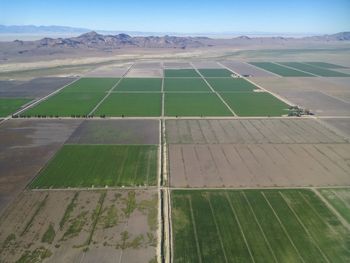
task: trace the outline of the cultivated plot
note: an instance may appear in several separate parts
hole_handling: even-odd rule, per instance
[[[175,77],[180,78],[178,77],[187,78],[200,78],[200,75],[195,71],[197,70],[191,69],[164,69],[164,77]]]
[[[250,64],[271,72],[284,77],[314,77],[314,75],[304,72],[298,70],[285,67],[281,65],[270,62],[250,62]]]
[[[342,66],[331,63],[325,62],[303,62],[303,63],[318,67],[329,69],[347,69],[347,67]]]
[[[269,187],[326,186],[338,186],[350,184],[350,168],[348,165],[348,159],[350,156],[350,144],[336,144],[173,144],[169,145],[168,150],[170,185],[176,187]]]
[[[21,194],[0,221],[0,242],[1,246],[0,255],[3,262],[103,262],[115,262],[117,258],[119,262],[156,262],[156,249],[158,241],[156,231],[158,226],[157,217],[157,194],[153,191],[133,191],[120,190],[116,191],[53,191],[47,192],[43,191],[37,192],[27,191]]]
[[[347,242],[350,232],[318,197],[314,192],[307,190],[256,190],[234,191],[215,191],[196,190],[192,191],[172,191],[172,219],[174,258],[174,262],[346,262],[350,260],[350,255]]]
[[[164,81],[164,91],[167,92],[211,92],[210,88],[209,87],[202,78],[165,78]]]
[[[0,98],[0,117],[5,117],[10,115],[18,110],[24,105],[31,101],[30,99],[22,98]]]
[[[231,70],[238,73],[239,74],[245,76],[264,77],[272,77],[276,76],[276,75],[264,70],[258,68],[254,66],[244,62],[234,61],[226,61],[221,63]]]
[[[141,91],[147,91],[160,92],[161,90],[162,83],[162,79],[158,78],[123,78],[116,88],[115,91],[122,91],[131,92],[136,91],[134,92]]]
[[[329,77],[345,77],[350,76],[350,75],[332,70],[322,67],[316,66],[298,62],[282,62],[281,64],[300,70],[314,74],[318,76]]]
[[[173,69],[184,69],[189,68],[187,69],[192,69],[192,67],[190,63],[186,62],[164,62],[163,64],[164,68]]]
[[[30,185],[31,188],[55,188],[78,187],[87,187],[124,186],[147,185],[155,185],[157,174],[157,153],[158,147],[151,145],[75,145],[64,145],[51,161],[47,165]]]
[[[224,104],[216,94],[212,93],[165,93],[165,115],[168,116],[232,116],[232,114],[228,108]]]
[[[325,118],[327,119],[322,119],[322,122],[324,122],[337,130],[339,133],[350,139],[350,118]]]
[[[106,120],[101,119],[97,120],[87,120],[83,121],[66,142],[70,144],[151,144],[155,145],[159,144],[159,120]]]
[[[165,122],[166,132],[166,139],[168,144],[235,144],[291,144],[310,143],[314,144],[337,143],[346,143],[346,140],[331,130],[322,125],[317,121],[310,119],[246,119],[244,120],[168,120]]]
[[[222,97],[238,116],[280,116],[287,115],[288,111],[289,105],[283,102],[275,97],[269,93],[265,92],[254,92],[228,93],[226,92],[221,94]]]
[[[203,76],[206,78],[217,77],[230,77],[234,75],[235,74],[226,69],[222,68],[199,68],[198,70],[201,74]]]
[[[64,89],[63,88],[62,93],[76,92],[80,93],[91,92],[95,92],[104,93],[111,89],[120,79],[118,78],[82,78],[77,81],[71,84]]]
[[[95,112],[94,115],[117,116],[140,116],[144,117],[151,116],[161,116],[161,103],[162,105],[161,93],[111,93],[107,98],[98,108]]]
[[[160,68],[131,68],[131,70],[127,73],[125,77],[132,78],[136,78],[134,77],[141,78],[159,78],[163,77],[163,70]]]
[[[121,77],[125,75],[128,71],[128,68],[124,66],[115,66],[111,65],[113,66],[103,66],[93,70],[85,74],[85,77],[100,78],[104,78],[111,77],[109,78]]]
[[[208,78],[207,80],[213,89],[217,92],[253,92],[254,90],[258,90],[260,89],[253,84],[242,78]]]

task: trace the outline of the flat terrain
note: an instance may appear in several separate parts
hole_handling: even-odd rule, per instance
[[[299,70],[282,66],[282,65],[270,62],[250,62],[250,64],[251,64],[258,67],[284,77],[313,77],[313,75],[306,72],[299,71]]]
[[[7,121],[1,124],[0,129],[0,213],[26,186],[36,175],[39,171],[55,153],[81,122],[81,120],[21,120],[20,119]]]
[[[115,90],[118,91],[156,91],[160,92],[161,90],[162,83],[162,79],[158,78],[124,78],[118,85]]]
[[[10,115],[18,110],[24,105],[31,101],[30,99],[22,98],[0,98],[0,117],[5,117]]]
[[[344,73],[339,72],[315,65],[311,65],[303,63],[297,62],[282,62],[281,64],[300,70],[314,74],[318,76],[329,77],[345,77],[350,76]]]
[[[66,142],[70,144],[140,144],[152,144],[154,145],[159,144],[159,121],[155,120],[105,120],[102,119],[98,120],[87,120],[83,121]]]
[[[350,258],[347,242],[350,230],[343,225],[337,217],[318,197],[315,193],[309,190],[256,190],[234,191],[172,191],[172,225],[174,237],[174,262],[347,262]]]
[[[275,74],[271,73],[270,72],[259,68],[249,64],[245,62],[235,61],[225,61],[221,63],[227,67],[231,70],[241,75],[244,75],[256,77],[267,77],[276,76]]]
[[[260,89],[254,85],[246,80],[242,78],[208,78],[207,80],[213,89],[218,92],[251,92],[256,89]]]
[[[205,82],[205,81],[200,78],[165,78],[164,81],[164,91],[167,92],[211,92],[210,88],[209,87]]]
[[[113,116],[137,116],[141,117],[152,116],[161,116],[161,93],[111,93],[107,98],[98,108],[94,114],[98,116],[100,115]]]
[[[1,247],[0,251],[2,262],[41,262],[44,258],[46,262],[129,262],[155,262],[156,256],[157,235],[156,231],[158,226],[157,217],[157,194],[153,191],[128,191],[124,190],[112,191],[52,191],[46,192],[24,191],[0,219],[0,241]]]
[[[204,78],[217,77],[230,77],[235,74],[232,73],[232,72],[226,69],[221,68],[200,68],[198,69],[202,76],[206,77]]]
[[[31,188],[55,188],[78,187],[89,187],[93,186],[97,187],[114,186],[156,185],[157,173],[157,146],[119,145],[67,145],[66,143],[30,185]]]
[[[188,77],[192,78],[194,77],[198,77],[199,79],[200,75],[195,71],[197,70],[191,69],[165,69],[164,72],[164,77],[183,77],[181,78]]]
[[[213,93],[166,93],[165,96],[165,115],[168,116],[233,116],[229,109],[225,106],[217,95]]]

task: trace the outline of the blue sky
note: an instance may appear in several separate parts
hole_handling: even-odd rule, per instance
[[[187,33],[194,32],[249,32],[316,33],[332,33],[350,30],[350,0],[291,0],[287,1],[279,0],[247,0],[243,1],[225,0],[200,0],[189,1],[181,0],[168,1],[148,0],[144,1],[126,0],[99,0],[58,0],[0,0],[0,24],[11,25],[61,25],[88,28],[98,30],[113,30]]]

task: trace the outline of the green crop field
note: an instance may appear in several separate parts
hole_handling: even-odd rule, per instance
[[[222,97],[235,113],[239,116],[280,116],[288,114],[288,105],[267,92],[244,92],[240,93],[221,93]]]
[[[216,94],[210,93],[166,93],[165,96],[165,115],[168,116],[233,116],[229,110],[222,102]]]
[[[325,68],[328,69],[346,69],[347,67],[342,66],[330,63],[322,62],[304,62],[304,63],[319,67]]]
[[[157,173],[157,146],[147,145],[74,145],[64,145],[61,149],[40,173],[30,186],[32,188],[46,188],[89,187],[93,186],[97,187],[116,186],[155,185]]]
[[[350,261],[349,238],[350,232],[318,197],[310,190],[219,190],[215,191],[205,190],[176,190],[171,193],[172,209],[172,218],[174,262],[326,262],[346,262]]]
[[[338,188],[336,189],[320,189],[318,190],[339,213],[350,225],[350,188],[346,188],[342,189]]]
[[[94,114],[94,115],[98,116],[100,115],[113,116],[161,116],[161,93],[112,93],[99,107]]]
[[[293,68],[311,73],[319,76],[330,77],[346,77],[350,76],[350,75],[343,73],[331,70],[324,68],[319,67],[306,64],[297,62],[284,62],[280,64],[282,64]]]
[[[165,69],[164,71],[164,75],[166,78],[169,77],[187,77],[192,78],[190,77],[195,77],[199,78],[201,76],[195,71],[197,70],[191,69]]]
[[[60,92],[37,105],[29,109],[20,115],[35,116],[42,115],[49,116],[62,116],[81,115],[85,115],[89,114],[92,110],[105,95],[105,93],[99,92]]]
[[[106,92],[112,88],[119,80],[119,78],[82,78],[69,85],[64,89],[61,91],[64,92]]]
[[[226,69],[198,69],[201,74],[205,77],[231,77],[234,73]]]
[[[209,87],[202,78],[165,78],[164,81],[164,91],[167,92],[185,92],[198,91],[211,92],[211,91]]]
[[[250,62],[248,63],[258,67],[276,74],[285,77],[314,77],[313,75],[303,72],[289,68],[269,62]]]
[[[0,117],[5,117],[15,112],[15,111],[20,109],[20,107],[31,101],[31,99],[21,98],[0,98]]]
[[[207,80],[214,90],[218,92],[231,92],[252,91],[255,89],[259,89],[259,88],[242,78],[209,78]]]
[[[161,90],[162,83],[162,79],[158,78],[123,78],[121,82],[118,85],[115,90],[118,91],[153,91],[160,92]]]

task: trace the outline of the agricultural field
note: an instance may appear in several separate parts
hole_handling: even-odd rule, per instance
[[[97,109],[94,114],[98,116],[102,115],[111,116],[137,116],[141,117],[154,116],[161,116],[161,104],[162,102],[161,97],[161,93],[111,93],[107,98]]]
[[[324,62],[303,62],[303,63],[318,67],[329,69],[347,69],[347,67],[342,66],[330,63]]]
[[[314,77],[314,75],[294,69],[285,67],[279,64],[277,64],[270,62],[249,62],[250,64],[263,69],[284,77]]]
[[[30,102],[31,100],[32,99],[20,98],[0,98],[0,117],[6,117],[10,115],[18,110],[24,105]]]
[[[213,93],[165,93],[165,115],[168,116],[233,116],[229,109],[225,106],[217,95]]]
[[[317,190],[334,208],[350,225],[350,188],[341,188],[331,189],[327,188],[329,189],[319,189]]]
[[[347,243],[350,230],[344,226],[332,212],[318,197],[312,190],[245,190],[237,191],[231,190],[212,191],[206,190],[178,191],[174,190],[172,194],[172,229],[174,237],[173,256],[175,262],[331,262],[346,262],[350,260],[350,254]]]
[[[236,72],[241,75],[251,76],[256,77],[272,77],[276,76],[276,75],[270,72],[254,66],[245,62],[237,61],[223,61],[222,64],[234,72]]]
[[[159,92],[161,91],[162,81],[162,79],[158,78],[123,78],[116,88],[115,91],[135,92],[138,91],[144,92],[148,91]]]
[[[208,78],[207,81],[216,92],[252,92],[255,90],[259,90],[259,88],[254,85],[246,80],[242,78]]]
[[[164,69],[164,77],[167,78],[171,77],[180,78],[200,78],[200,76],[196,71],[195,69]]]
[[[290,67],[317,75],[317,76],[330,77],[345,77],[350,76],[350,75],[332,70],[326,68],[308,64],[297,62],[283,62],[280,64]]]
[[[39,174],[30,185],[30,188],[55,188],[78,187],[95,187],[116,186],[155,185],[157,174],[157,146],[145,145],[73,145],[65,144],[55,156]]]
[[[235,74],[232,73],[232,72],[226,69],[222,68],[199,68],[198,70],[201,74],[202,76],[206,78],[219,77],[230,77]]]
[[[118,262],[156,262],[157,258],[156,249],[158,243],[157,230],[158,226],[157,217],[158,210],[157,205],[158,200],[156,191],[113,190],[103,191],[24,191],[0,219],[0,245],[1,262],[115,262],[118,258]]]
[[[255,92],[229,93],[226,92],[221,94],[222,97],[238,116],[277,116],[288,115],[288,110],[289,106],[269,93],[265,92]]]
[[[164,92],[211,92],[210,88],[209,87],[202,78],[165,78],[164,81]]]

